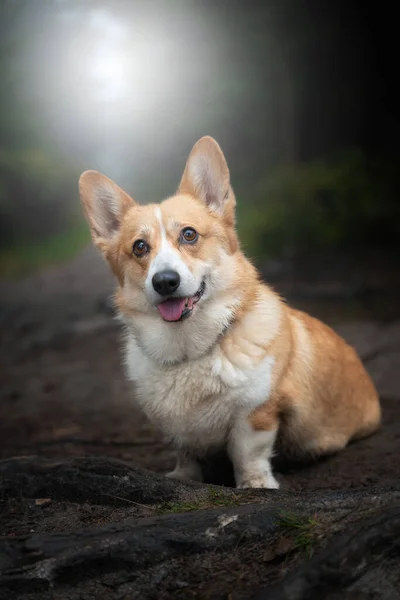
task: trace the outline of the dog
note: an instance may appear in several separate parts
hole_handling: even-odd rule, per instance
[[[272,471],[271,461],[278,432],[288,447],[318,456],[339,452],[352,440],[372,434],[380,426],[381,412],[377,391],[354,349],[325,324],[304,313],[289,307],[260,277],[257,271],[241,250],[235,227],[235,198],[225,157],[216,141],[208,136],[200,139],[190,152],[177,193],[159,204],[140,205],[108,178],[95,171],[84,171],[79,180],[80,195],[94,243],[109,264],[118,282],[115,303],[125,330],[125,360],[128,376],[134,383],[134,397],[146,415],[161,430],[177,451],[176,467],[168,476],[202,481],[201,458],[224,449],[232,461],[237,488],[276,488],[280,487]]]

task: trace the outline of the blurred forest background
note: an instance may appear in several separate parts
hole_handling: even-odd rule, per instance
[[[89,242],[89,234],[82,218],[77,189],[79,173],[88,168],[100,169],[141,202],[158,201],[174,192],[193,142],[206,133],[216,138],[226,154],[238,200],[239,228],[245,249],[258,260],[344,250],[391,250],[400,240],[398,189],[400,119],[397,85],[398,55],[394,20],[384,2],[375,8],[363,3],[292,0],[245,1],[231,0],[1,0],[0,27],[0,272],[10,278],[51,262],[69,259]]]

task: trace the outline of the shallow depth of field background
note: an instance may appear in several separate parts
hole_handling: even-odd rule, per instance
[[[100,169],[141,202],[158,201],[175,191],[189,150],[197,139],[206,133],[216,138],[227,156],[238,201],[238,224],[244,248],[261,264],[273,261],[294,262],[311,256],[336,253],[360,257],[376,252],[392,256],[399,238],[398,167],[399,109],[395,94],[396,55],[391,47],[390,20],[368,12],[368,8],[341,2],[323,3],[303,0],[236,1],[155,0],[130,2],[122,0],[3,0],[0,5],[0,109],[0,276],[14,279],[39,268],[70,259],[84,248],[90,238],[79,205],[77,182],[80,172],[88,168]]]

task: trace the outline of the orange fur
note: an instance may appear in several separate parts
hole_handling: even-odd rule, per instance
[[[280,356],[281,366],[276,369],[275,375],[273,399],[255,410],[250,418],[252,425],[255,429],[266,429],[273,428],[278,420],[280,424],[283,441],[288,446],[301,452],[308,451],[316,455],[334,452],[343,448],[350,440],[363,437],[372,433],[379,427],[381,416],[380,406],[377,393],[371,380],[354,349],[326,325],[302,312],[285,308],[290,326],[280,333],[279,338],[273,343],[281,345],[273,351]],[[284,356],[288,357],[285,363]]]

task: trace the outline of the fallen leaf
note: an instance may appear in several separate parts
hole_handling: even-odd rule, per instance
[[[35,500],[36,507],[37,506],[44,506],[50,504],[52,500],[50,499],[52,498],[39,498]]]

